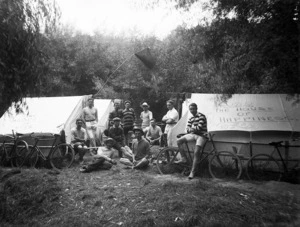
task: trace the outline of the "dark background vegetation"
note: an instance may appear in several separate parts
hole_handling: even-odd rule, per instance
[[[84,34],[71,27],[59,25],[60,10],[51,0],[39,1],[31,1],[36,4],[25,4],[23,0],[0,0],[0,117],[12,102],[28,96],[68,96],[94,94],[98,93],[98,98],[114,98],[131,99],[136,109],[143,100],[150,104],[155,115],[160,117],[165,101],[179,93],[221,93],[225,94],[242,93],[286,93],[291,94],[300,93],[300,79],[299,75],[300,59],[300,45],[299,0],[213,0],[205,6],[214,8],[215,19],[211,23],[190,28],[183,25],[178,27],[167,37],[161,40],[153,36],[115,36],[103,35],[100,30],[93,35]],[[132,55],[148,46],[157,63],[152,69],[147,68],[139,59]],[[177,0],[177,8],[188,10],[195,0]],[[127,58],[131,59],[112,75],[110,74]],[[155,7],[155,1],[151,2],[147,7]],[[226,16],[233,12],[234,18]]]

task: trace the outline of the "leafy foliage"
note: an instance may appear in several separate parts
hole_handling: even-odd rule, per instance
[[[45,35],[53,30],[57,18],[59,14],[55,5],[50,1],[37,1],[1,0],[0,3],[0,92],[0,116],[2,116],[4,110],[11,105],[12,101],[18,101],[23,97],[32,94],[38,94],[39,92],[40,78],[43,71],[43,66],[46,60],[46,57],[41,50],[43,45],[43,36],[41,32]]]
[[[95,94],[102,98],[113,98],[132,99],[135,110],[140,110],[140,103],[147,100],[158,119],[166,109],[161,108],[169,98],[179,93],[223,93],[227,94],[240,93],[299,93],[300,86],[299,69],[300,65],[299,42],[299,2],[290,0],[259,1],[235,0],[213,0],[205,6],[213,9],[215,18],[211,24],[188,27],[183,25],[177,28],[166,39],[160,40],[153,36],[140,36],[133,30],[134,37],[103,35],[99,30],[93,35],[83,34],[70,27],[61,27],[55,31],[58,15],[56,6],[47,1],[34,1],[29,4],[26,0],[20,1],[2,0],[0,6],[1,39],[0,46],[0,90],[1,115],[10,103],[28,95],[57,96]],[[147,68],[134,54],[148,47],[155,58],[157,64],[151,69]],[[202,0],[173,0],[171,6],[188,11],[194,3],[203,2]],[[146,3],[133,2],[144,7],[153,7],[157,4],[167,4],[168,1],[153,0]]]
[[[296,1],[253,1],[219,0],[215,9],[215,13],[218,17],[211,25],[206,37],[208,42],[205,49],[208,59],[216,62],[217,68],[216,72],[225,86],[221,89],[225,93],[299,93],[299,87],[300,83],[299,74],[299,5]],[[231,19],[227,15],[233,15]]]

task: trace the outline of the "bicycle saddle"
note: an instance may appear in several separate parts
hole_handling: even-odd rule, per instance
[[[283,141],[279,141],[277,142],[273,142],[269,143],[269,145],[274,146],[278,146],[282,145]]]
[[[15,135],[19,137],[19,136],[23,136],[25,134],[16,132]]]

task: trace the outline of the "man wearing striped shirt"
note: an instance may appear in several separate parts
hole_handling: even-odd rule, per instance
[[[183,162],[181,163],[187,162],[186,155],[183,149],[183,144],[190,141],[195,141],[196,143],[194,154],[194,157],[191,171],[188,178],[193,179],[195,175],[197,165],[199,161],[200,155],[203,147],[207,139],[207,123],[206,116],[198,111],[197,106],[194,102],[189,105],[189,109],[192,115],[192,117],[188,120],[187,129],[187,134],[178,139],[177,142],[182,158],[179,162]]]
[[[131,102],[129,101],[125,101],[125,108],[122,112],[123,118],[123,128],[125,137],[125,141],[126,145],[129,145],[129,139],[128,137],[129,131],[132,131],[134,124],[135,118],[135,114],[134,110],[129,106],[131,106]]]

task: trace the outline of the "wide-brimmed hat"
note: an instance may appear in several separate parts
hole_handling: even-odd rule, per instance
[[[151,106],[146,103],[148,102],[143,102],[141,106],[143,107],[144,106],[150,107]]]
[[[139,127],[134,127],[132,131],[135,133],[135,131],[139,131],[143,134],[141,135],[144,135],[144,131]]]
[[[112,119],[114,120],[112,121],[120,121],[122,120],[118,117],[116,117]]]
[[[104,143],[107,144],[109,142],[110,142],[114,143],[114,139],[113,139],[109,137],[105,139]]]

